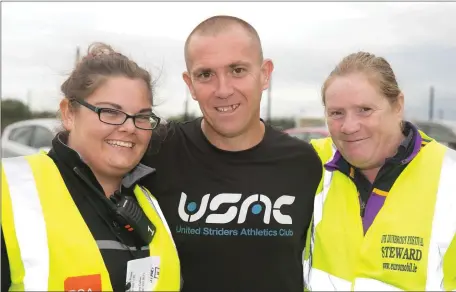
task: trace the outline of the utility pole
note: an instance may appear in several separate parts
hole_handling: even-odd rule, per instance
[[[32,109],[31,107],[32,105],[31,106],[32,100],[32,93],[30,89],[27,90],[27,97],[26,95],[27,102],[26,100],[27,104],[27,106],[31,112]]]
[[[438,118],[441,120],[445,119],[444,118],[444,110],[443,109],[439,109],[438,112]]]
[[[433,120],[434,106],[434,88],[432,85],[430,88],[429,105],[429,121],[431,121]]]
[[[186,87],[186,95],[184,105],[184,118],[183,116],[184,121],[187,121],[189,119],[188,112],[188,106],[190,93],[188,87]]]
[[[80,60],[80,47],[78,46],[77,45],[76,50],[75,63],[75,67],[77,66]]]
[[[271,109],[272,91],[272,75],[269,81],[268,93],[267,100],[268,98],[267,109],[267,121],[270,125],[271,123]]]

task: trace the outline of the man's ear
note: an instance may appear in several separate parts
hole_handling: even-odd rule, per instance
[[[68,131],[71,131],[74,127],[74,113],[72,109],[71,108],[70,100],[67,98],[63,98],[59,104],[61,116],[63,123],[64,128]]]
[[[263,77],[262,83],[263,87],[262,85],[263,90],[265,90],[269,88],[273,69],[274,69],[274,65],[271,59],[265,59],[263,62],[261,70],[262,72],[262,79]]]
[[[187,86],[190,92],[193,99],[196,100],[196,96],[194,90],[193,85],[190,74],[186,71],[182,74],[183,78],[183,79]]]

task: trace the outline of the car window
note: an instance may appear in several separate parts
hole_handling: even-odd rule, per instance
[[[428,125],[418,124],[418,127],[419,129],[427,134],[429,134],[430,130],[431,127]]]
[[[436,124],[431,124],[433,125],[419,125],[418,127],[425,133],[436,140],[440,142],[456,142],[456,136],[453,131],[445,126]]]
[[[49,130],[43,127],[39,126],[38,125],[35,129],[32,139],[32,144],[31,142],[32,147],[36,148],[47,147],[51,147],[52,143],[52,140],[54,137],[53,133]]]
[[[290,133],[289,135],[293,137],[295,137],[302,140],[306,140],[306,136],[308,136],[304,133]]]
[[[307,138],[309,141],[313,139],[316,139],[325,138],[328,136],[322,133],[317,132],[313,132],[308,134],[308,138]]]
[[[433,135],[440,137],[445,140],[449,142],[451,142],[456,141],[456,136],[451,129],[448,128],[444,126],[437,126],[430,130],[432,131]]]
[[[416,127],[417,126],[419,130],[423,131],[425,134],[430,135],[431,127],[429,124],[426,124],[416,123]]]
[[[9,135],[9,140],[18,143],[28,146],[30,146],[31,139],[33,132],[33,126],[22,126],[24,127],[20,127],[13,129]]]
[[[448,146],[452,149],[456,150],[456,142],[454,143],[449,143],[449,145]]]
[[[303,132],[299,133],[290,133],[291,136],[296,137],[302,140],[309,142],[313,139],[326,138],[324,137],[328,137],[322,133],[316,132]]]

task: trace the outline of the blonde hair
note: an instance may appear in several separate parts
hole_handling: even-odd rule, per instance
[[[366,52],[358,52],[349,55],[342,59],[342,60],[329,75],[323,84],[321,92],[322,96],[323,105],[325,105],[325,92],[335,77],[344,76],[353,73],[365,73],[378,87],[380,93],[384,95],[390,103],[395,103],[401,92],[397,82],[396,77],[389,63],[382,57],[378,57],[373,54]]]

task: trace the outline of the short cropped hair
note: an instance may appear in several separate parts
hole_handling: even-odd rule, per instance
[[[237,25],[243,28],[249,35],[258,45],[260,60],[263,61],[263,54],[261,42],[260,38],[257,31],[252,25],[245,21],[239,18],[232,16],[222,15],[219,15],[208,18],[196,26],[186,39],[184,51],[185,57],[185,61],[188,68],[189,61],[189,53],[188,55],[190,41],[194,35],[212,36],[216,36],[221,33],[225,32],[232,28],[233,26]]]

